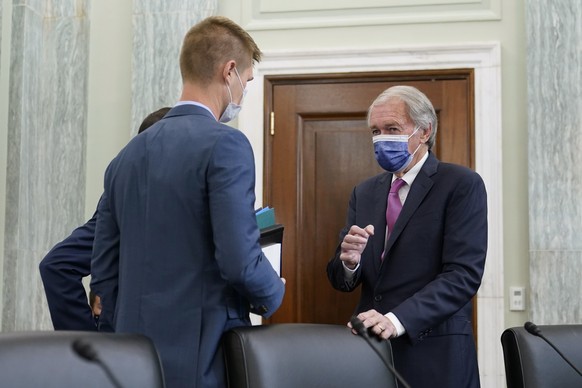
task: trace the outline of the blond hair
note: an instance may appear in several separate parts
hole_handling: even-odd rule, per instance
[[[212,16],[201,21],[192,27],[185,36],[180,55],[180,68],[183,81],[192,81],[207,85],[214,77],[217,67],[232,59],[236,61],[239,70],[245,70],[254,63],[260,61],[262,53],[252,38],[245,30],[228,18],[220,16]]]

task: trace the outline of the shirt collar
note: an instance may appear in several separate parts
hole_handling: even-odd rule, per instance
[[[177,106],[188,105],[192,105],[196,106],[201,107],[209,111],[215,119],[217,119],[216,118],[210,109],[210,108],[203,104],[195,101],[186,100],[184,101],[179,101],[174,105]]]
[[[422,167],[428,158],[429,152],[427,151],[424,156],[420,159],[418,163],[415,164],[408,172],[404,174],[402,178],[407,184],[410,187],[420,171]],[[395,179],[397,179],[396,175],[393,175],[392,179],[392,183]]]

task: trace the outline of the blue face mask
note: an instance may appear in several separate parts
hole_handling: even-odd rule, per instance
[[[411,155],[408,150],[408,140],[419,130],[418,126],[410,136],[404,135],[378,135],[373,137],[374,148],[376,160],[382,168],[391,173],[399,173],[408,167],[411,162],[416,151],[420,148],[420,144],[414,152]]]

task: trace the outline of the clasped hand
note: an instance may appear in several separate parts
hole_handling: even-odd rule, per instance
[[[340,260],[350,269],[354,269],[359,264],[362,253],[366,246],[370,235],[374,235],[374,225],[368,225],[364,228],[361,228],[356,225],[353,225],[345,236],[341,244]]]

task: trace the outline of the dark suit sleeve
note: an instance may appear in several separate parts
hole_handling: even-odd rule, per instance
[[[426,329],[436,327],[468,304],[479,288],[484,269],[487,247],[487,203],[484,183],[477,173],[461,176],[448,202],[446,209],[444,223],[442,252],[435,252],[435,260],[440,260],[441,272],[423,288],[392,310],[406,328],[408,337],[415,343]],[[463,317],[469,321],[472,317]]]
[[[51,317],[55,330],[83,330],[92,331],[96,330],[90,307],[87,298],[86,291],[82,283],[82,278],[90,274],[91,257],[94,238],[96,220],[95,215],[85,224],[77,228],[66,239],[54,246],[42,260],[39,265],[40,273],[43,283]]]
[[[114,218],[111,209],[109,198],[105,192],[99,202],[97,213],[97,220],[93,253],[91,264],[91,290],[101,298],[102,311],[99,320],[99,331],[111,332],[114,331],[114,313],[116,304],[118,287],[119,261],[119,231],[117,223]]]
[[[255,196],[255,169],[253,152],[247,138],[239,131],[227,131],[215,145],[210,162],[207,176],[209,193],[210,213],[215,249],[215,256],[222,275],[249,303],[253,312],[267,317],[271,316],[281,304],[284,292],[284,285],[261,250],[259,243],[259,231],[254,210]]]
[[[349,203],[346,225],[339,234],[339,242],[334,257],[328,262],[327,269],[327,275],[332,287],[340,291],[346,292],[350,292],[359,286],[361,279],[361,266],[354,272],[354,276],[348,283],[345,279],[345,270],[341,260],[340,261],[341,247],[341,243],[351,227],[351,226],[356,224],[356,189],[354,188],[351,195]]]

